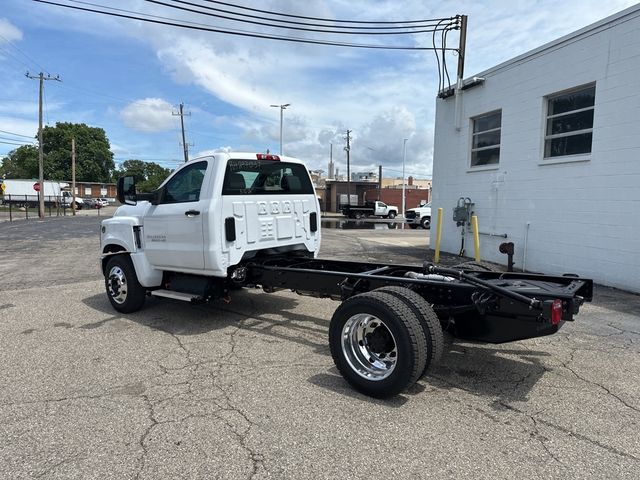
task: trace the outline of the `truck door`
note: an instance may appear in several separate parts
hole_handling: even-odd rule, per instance
[[[150,208],[144,220],[144,245],[148,259],[152,265],[167,270],[176,269],[181,270],[190,269],[199,270],[204,269],[203,219],[209,202],[201,197],[201,191],[206,177],[208,164],[206,160],[185,166],[173,175],[162,188],[159,203]]]
[[[388,213],[387,210],[387,205],[384,203],[380,201],[376,201],[375,204],[374,215],[379,216],[384,216]]]

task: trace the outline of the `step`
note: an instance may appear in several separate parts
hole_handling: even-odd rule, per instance
[[[153,290],[149,293],[154,296],[162,297],[189,302],[199,302],[204,300],[203,297],[189,293],[179,292],[170,290],[162,289]]]

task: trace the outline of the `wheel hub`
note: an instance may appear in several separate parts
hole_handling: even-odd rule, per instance
[[[394,336],[384,322],[379,318],[369,314],[361,313],[353,316],[346,321],[342,331],[342,350],[345,358],[353,370],[359,375],[369,380],[377,381],[386,379],[395,369],[397,362],[397,348]]]
[[[125,302],[127,297],[127,284],[126,277],[123,270],[118,266],[114,266],[109,273],[107,283],[108,294],[117,304],[121,304]]]
[[[366,334],[365,338],[368,345],[369,345],[372,352],[377,354],[390,352],[395,346],[393,339],[390,333],[386,328],[387,327],[378,326],[370,333]]]

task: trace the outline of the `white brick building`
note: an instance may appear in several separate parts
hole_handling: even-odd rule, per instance
[[[455,96],[437,100],[433,179],[433,205],[444,209],[442,251],[456,253],[460,251],[461,230],[452,219],[452,210],[460,197],[469,197],[478,216],[482,258],[506,264],[506,257],[498,252],[498,245],[505,241],[514,243],[516,268],[555,274],[569,272],[592,278],[599,283],[640,293],[640,4],[476,75],[484,80]],[[473,256],[473,235],[466,233],[466,255]]]

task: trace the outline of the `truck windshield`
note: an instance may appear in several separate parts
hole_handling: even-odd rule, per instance
[[[304,166],[300,164],[271,161],[252,160],[230,159],[227,164],[222,192],[223,195],[272,194],[315,194],[314,189]]]

